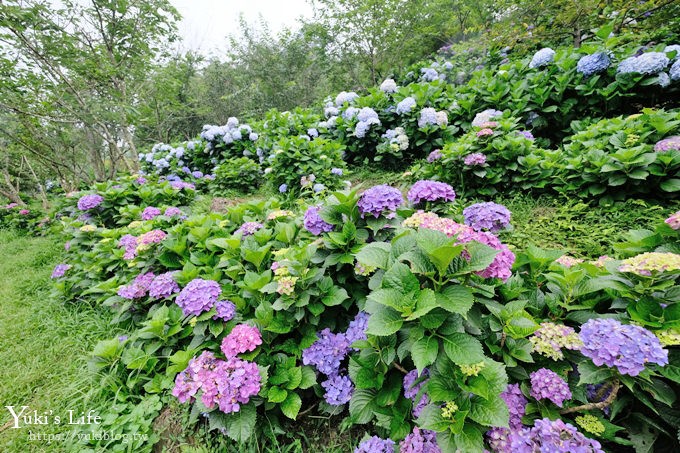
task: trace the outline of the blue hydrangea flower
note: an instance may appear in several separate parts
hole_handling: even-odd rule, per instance
[[[608,55],[604,52],[598,52],[593,54],[584,56],[577,62],[577,71],[587,77],[604,71],[611,65],[611,61]]]
[[[342,114],[342,117],[346,120],[350,120],[357,116],[358,112],[359,114],[359,108],[349,106]]]
[[[670,85],[671,81],[671,80],[668,74],[664,72],[662,72],[658,74],[657,79],[657,84],[663,88],[664,88]]]
[[[669,74],[672,81],[675,81],[680,80],[680,59],[674,62],[669,71]]]
[[[390,439],[383,439],[376,436],[372,436],[372,437],[360,443],[358,447],[354,451],[354,453],[394,453],[395,442]]]
[[[428,125],[434,125],[438,124],[437,119],[437,113],[435,109],[430,107],[428,107],[421,110],[419,119],[418,120],[418,125],[420,129]]]
[[[440,77],[439,76],[438,72],[434,69],[430,68],[425,68],[421,69],[422,76],[423,81],[432,81],[436,80]]]
[[[666,46],[663,52],[667,54],[671,52],[676,52],[675,57],[673,57],[672,61],[675,61],[680,59],[680,45],[674,44],[675,45],[670,45]]]
[[[345,104],[346,103],[351,103],[360,96],[357,93],[353,92],[348,92],[342,91],[342,92],[338,94],[335,100],[335,104],[339,107]]]
[[[669,58],[662,52],[648,52],[636,57],[637,56],[630,57],[620,62],[616,73],[637,73],[645,75],[653,75],[662,72],[670,62]]]
[[[412,97],[408,97],[403,100],[397,104],[396,111],[397,114],[401,115],[405,114],[410,113],[415,106],[416,106],[416,102],[414,98]]]
[[[288,185],[284,183],[285,184],[281,184],[278,189],[280,193],[285,193],[288,189]]]
[[[393,79],[389,78],[384,80],[380,86],[380,90],[386,93],[392,93],[396,92],[397,88],[397,84],[396,83]]]
[[[555,52],[552,48],[543,48],[536,52],[532,58],[531,62],[529,64],[529,68],[533,69],[542,67],[554,62]]]

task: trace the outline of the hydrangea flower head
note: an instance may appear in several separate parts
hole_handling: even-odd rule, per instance
[[[546,368],[542,368],[530,374],[531,386],[531,396],[537,400],[545,398],[551,401],[558,406],[562,407],[564,401],[572,398],[572,394],[566,381],[556,373]]]
[[[180,208],[174,207],[167,207],[164,213],[164,216],[168,217],[172,217],[176,216],[180,217],[184,217],[184,215]]]
[[[493,118],[497,117],[502,116],[503,112],[498,110],[492,109],[488,109],[476,114],[476,115],[471,124],[471,126],[476,127],[482,127],[483,124],[489,122]]]
[[[419,128],[423,128],[429,125],[438,125],[437,113],[435,109],[430,107],[426,107],[421,110],[420,115],[418,120],[418,124]]]
[[[422,68],[421,71],[422,75],[422,79],[425,81],[433,81],[438,79],[439,78],[439,74],[438,73],[435,69],[431,68]]]
[[[527,453],[544,452],[567,453],[575,452],[590,453],[604,453],[599,442],[595,440],[587,438],[577,430],[574,426],[559,419],[553,421],[548,418],[535,420],[534,428],[527,428],[512,433],[510,440],[510,451],[514,453]]]
[[[393,217],[397,208],[403,204],[403,195],[399,190],[388,185],[376,185],[366,190],[361,196],[357,204],[360,213],[362,218],[368,214],[372,215],[377,218],[383,215],[389,218]]]
[[[393,79],[389,78],[383,81],[380,86],[380,90],[386,93],[390,94],[396,92],[397,88],[397,84],[396,83]]]
[[[135,278],[131,284],[119,288],[118,295],[126,299],[138,299],[146,296],[149,288],[155,276],[152,272],[147,272],[149,273],[140,274]]]
[[[680,255],[668,252],[648,252],[623,260],[619,270],[622,272],[627,272],[642,276],[652,276],[653,273],[659,273],[680,270]]]
[[[680,211],[678,211],[665,220],[665,223],[671,227],[672,229],[676,230],[680,229]]]
[[[95,208],[99,206],[103,201],[103,197],[97,194],[89,194],[83,196],[78,200],[77,205],[78,209],[82,211],[90,210]]]
[[[345,333],[345,337],[350,345],[356,341],[366,340],[367,338],[366,332],[368,325],[368,321],[369,315],[364,312],[359,312],[354,319],[350,323]]]
[[[542,48],[534,54],[529,64],[529,68],[533,69],[536,68],[540,68],[546,66],[554,61],[555,53],[554,49],[548,48]]]
[[[538,330],[529,339],[533,347],[533,351],[552,359],[553,360],[562,360],[564,356],[562,349],[577,350],[581,348],[583,344],[578,335],[573,328],[563,325],[556,324],[551,322],[543,322]]]
[[[666,152],[671,150],[680,151],[680,136],[672,136],[661,140],[655,144],[654,149],[657,152]]]
[[[670,62],[669,58],[662,52],[647,52],[639,56],[635,56],[627,58],[620,62],[617,68],[617,73],[623,74],[626,73],[637,73],[645,75],[653,75],[662,72]]]
[[[305,213],[303,222],[305,229],[314,235],[318,236],[325,232],[329,232],[333,230],[334,226],[324,221],[319,214],[321,207],[319,206],[310,206]]]
[[[484,202],[471,205],[464,209],[463,213],[466,225],[470,226],[477,231],[487,230],[494,233],[503,230],[509,226],[511,219],[511,212],[505,206],[491,202]]]
[[[674,81],[680,80],[680,59],[676,59],[676,60],[672,65],[669,71],[669,75],[671,80]]]
[[[442,453],[437,443],[436,434],[434,431],[427,430],[414,427],[413,431],[403,440],[399,443],[399,453]]]
[[[248,324],[239,324],[233,328],[231,332],[223,339],[221,346],[221,350],[227,358],[232,358],[241,353],[253,351],[260,345],[262,344],[262,337],[257,327],[246,325]]]
[[[318,371],[329,376],[335,375],[339,373],[340,366],[349,351],[349,347],[350,343],[345,335],[340,333],[336,334],[333,333],[327,328],[317,333],[317,340],[309,347],[303,350],[302,357],[304,365],[314,365]]]
[[[429,154],[427,158],[427,162],[432,163],[440,159],[443,155],[441,151],[442,150],[437,149],[435,150],[434,150]]]
[[[162,214],[160,209],[155,207],[149,206],[144,209],[141,215],[141,219],[147,221],[147,220],[151,220],[156,217]]]
[[[229,321],[235,317],[236,311],[236,307],[232,301],[226,300],[219,300],[215,303],[216,313],[213,317],[213,319],[218,320]]]
[[[412,97],[407,97],[401,101],[397,105],[396,110],[396,114],[403,115],[411,112],[416,105],[416,100]]]
[[[646,363],[652,363],[663,366],[668,364],[668,351],[663,349],[657,337],[649,331],[639,326],[622,324],[617,319],[603,318],[591,319],[583,325],[579,335],[583,345],[580,351],[585,356],[591,359],[595,365],[600,366],[616,367],[621,374],[636,376],[645,369]]]
[[[408,200],[413,204],[417,204],[426,201],[432,202],[441,201],[454,201],[456,196],[452,187],[448,184],[436,181],[426,180],[420,180],[412,186],[407,195]]]
[[[593,54],[584,56],[580,58],[577,64],[577,71],[587,77],[603,72],[611,65],[611,61],[606,52],[598,52]]]
[[[562,256],[556,259],[555,262],[567,268],[570,268],[578,264],[583,263],[584,259],[575,258],[568,255],[562,255]]]
[[[486,162],[486,157],[487,156],[482,153],[472,153],[464,157],[464,164],[467,166],[474,166],[478,165],[480,166],[485,164]]]
[[[418,417],[423,408],[429,403],[429,398],[427,394],[423,392],[419,398],[418,396],[421,392],[423,386],[427,384],[430,372],[428,368],[424,368],[421,374],[419,376],[417,369],[412,370],[406,374],[403,380],[404,396],[412,400],[413,404],[413,416]]]
[[[171,271],[159,275],[154,278],[149,287],[149,297],[156,299],[162,299],[170,297],[171,295],[180,291],[179,286],[174,279],[175,271]]]
[[[324,397],[327,403],[334,406],[340,406],[350,401],[354,388],[352,383],[348,376],[336,374],[331,376],[325,381],[320,384],[325,389],[325,393]]]
[[[161,230],[155,229],[141,235],[137,239],[138,248],[137,251],[139,251],[139,247],[147,246],[151,244],[158,243],[162,242],[165,238],[167,234]]]
[[[68,271],[71,267],[71,265],[61,263],[63,264],[57,264],[54,269],[51,275],[52,280],[53,279],[63,277],[66,271]]]
[[[190,282],[181,291],[175,301],[180,308],[182,308],[184,315],[192,315],[197,316],[204,312],[208,311],[214,306],[222,291],[220,285],[216,281],[197,278]]]
[[[390,439],[384,439],[374,436],[364,441],[359,444],[359,445],[354,451],[354,453],[394,453],[395,442]]]
[[[241,233],[242,237],[246,237],[252,235],[264,226],[258,222],[245,222],[235,231],[235,235]]]
[[[351,103],[360,96],[357,93],[353,92],[347,92],[343,91],[337,95],[335,101],[336,106],[340,107],[346,103]]]

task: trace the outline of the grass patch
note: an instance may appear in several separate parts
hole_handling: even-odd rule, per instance
[[[115,335],[108,315],[88,306],[65,305],[51,294],[50,275],[55,264],[59,262],[63,247],[55,237],[31,238],[0,230],[0,305],[0,402],[3,407],[0,413],[0,451],[65,451],[65,443],[29,439],[29,431],[43,435],[72,433],[77,427],[67,425],[68,411],[73,410],[76,414],[96,407],[96,403],[90,400],[90,394],[97,383],[86,365],[87,355],[98,340]],[[62,417],[62,424],[38,425],[16,429],[12,428],[13,419],[4,406],[28,406],[41,415],[45,414]]]

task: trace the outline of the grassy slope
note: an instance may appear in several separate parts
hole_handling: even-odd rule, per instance
[[[88,394],[93,387],[92,377],[86,366],[86,356],[99,339],[111,337],[114,333],[105,315],[89,307],[64,306],[57,298],[51,297],[50,274],[55,264],[59,262],[62,246],[55,237],[33,238],[22,237],[0,230],[0,337],[0,452],[65,451],[65,444],[61,442],[29,441],[27,428],[15,429],[3,427],[11,418],[4,405],[27,405],[41,413],[52,410],[54,415],[68,416],[68,410],[81,411],[97,407],[96,402],[88,400]],[[64,433],[73,431],[73,426],[61,425],[38,426],[34,433]]]

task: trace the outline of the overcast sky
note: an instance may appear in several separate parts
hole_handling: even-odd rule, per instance
[[[218,54],[223,53],[226,48],[225,36],[238,31],[238,21],[240,12],[244,14],[248,22],[253,23],[257,22],[260,13],[268,23],[272,32],[276,32],[286,26],[295,27],[297,18],[301,16],[312,17],[312,6],[305,0],[171,0],[172,4],[176,7],[183,18],[179,26],[179,31],[184,41],[183,46],[185,50],[199,50],[205,54],[211,53]]]

